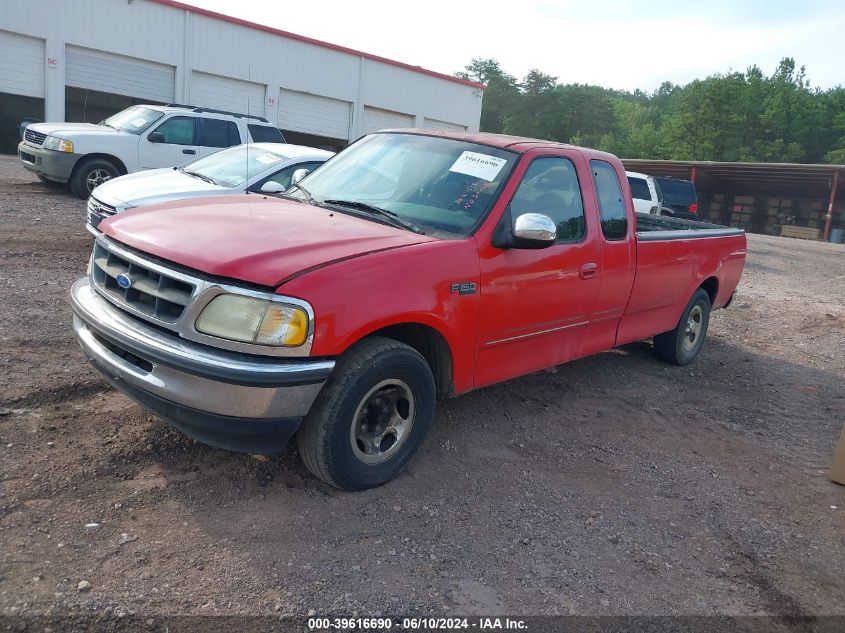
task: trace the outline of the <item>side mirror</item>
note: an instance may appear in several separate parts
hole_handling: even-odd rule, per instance
[[[165,143],[166,141],[165,135],[163,133],[154,131],[148,135],[147,140],[152,143]]]
[[[546,248],[554,244],[557,237],[557,227],[554,221],[546,215],[538,213],[524,213],[516,218],[513,227],[513,238],[511,246],[515,248],[536,249]]]
[[[272,180],[269,180],[261,186],[260,191],[264,193],[281,193],[286,190],[284,186],[277,182]]]
[[[292,175],[291,181],[291,185],[294,185],[298,183],[307,176],[310,172],[310,170],[305,168],[301,168],[294,171]]]

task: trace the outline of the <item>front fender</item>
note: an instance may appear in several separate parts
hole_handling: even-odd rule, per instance
[[[449,347],[452,357],[454,391],[459,394],[472,388],[479,305],[479,266],[477,249],[473,238],[462,240],[440,240],[385,251],[333,264],[293,279],[279,288],[279,292],[306,300],[314,308],[315,322],[312,356],[337,356],[366,336],[386,327],[402,324],[420,324],[433,328],[442,335]],[[462,295],[454,284],[475,284],[475,292],[465,291]]]

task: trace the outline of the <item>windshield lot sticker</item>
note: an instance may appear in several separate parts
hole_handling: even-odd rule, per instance
[[[450,168],[449,171],[463,174],[489,181],[493,181],[497,176],[507,161],[502,158],[468,151],[464,151]]]
[[[272,164],[281,160],[279,157],[272,155],[256,155],[256,160],[264,164]]]
[[[147,122],[146,119],[142,118],[136,118],[129,123],[135,127],[140,127],[144,126]]]

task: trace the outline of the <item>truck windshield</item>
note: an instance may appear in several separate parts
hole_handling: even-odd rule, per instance
[[[244,144],[223,150],[191,162],[183,167],[183,171],[188,174],[208,178],[216,184],[224,187],[233,188],[242,185],[249,179],[281,165],[288,157],[252,146],[248,146]]]
[[[387,211],[427,231],[440,231],[466,236],[472,233],[485,217],[518,157],[514,152],[452,139],[397,133],[373,134],[355,143],[302,181],[305,188],[317,204],[329,201],[330,205],[342,208],[347,201],[351,210],[366,213],[366,204]],[[306,195],[298,190],[291,194],[301,200]]]
[[[104,120],[101,124],[119,130],[135,134],[139,134],[142,132],[154,122],[163,116],[163,112],[140,106],[132,106]]]

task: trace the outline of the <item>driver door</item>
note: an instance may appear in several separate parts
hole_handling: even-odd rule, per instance
[[[169,118],[141,134],[139,149],[139,164],[141,169],[149,169],[180,166],[198,157],[198,142],[197,117],[175,116]],[[150,140],[151,135],[156,142]]]
[[[556,365],[579,356],[582,337],[598,294],[599,244],[594,227],[589,226],[588,218],[595,213],[585,213],[588,197],[582,196],[582,183],[591,183],[589,173],[579,154],[564,152],[527,155],[522,160],[528,164],[500,221],[510,223],[523,213],[543,213],[557,224],[558,238],[552,246],[540,249],[498,248],[489,243],[479,245],[481,269],[480,307],[475,386],[482,386]]]

